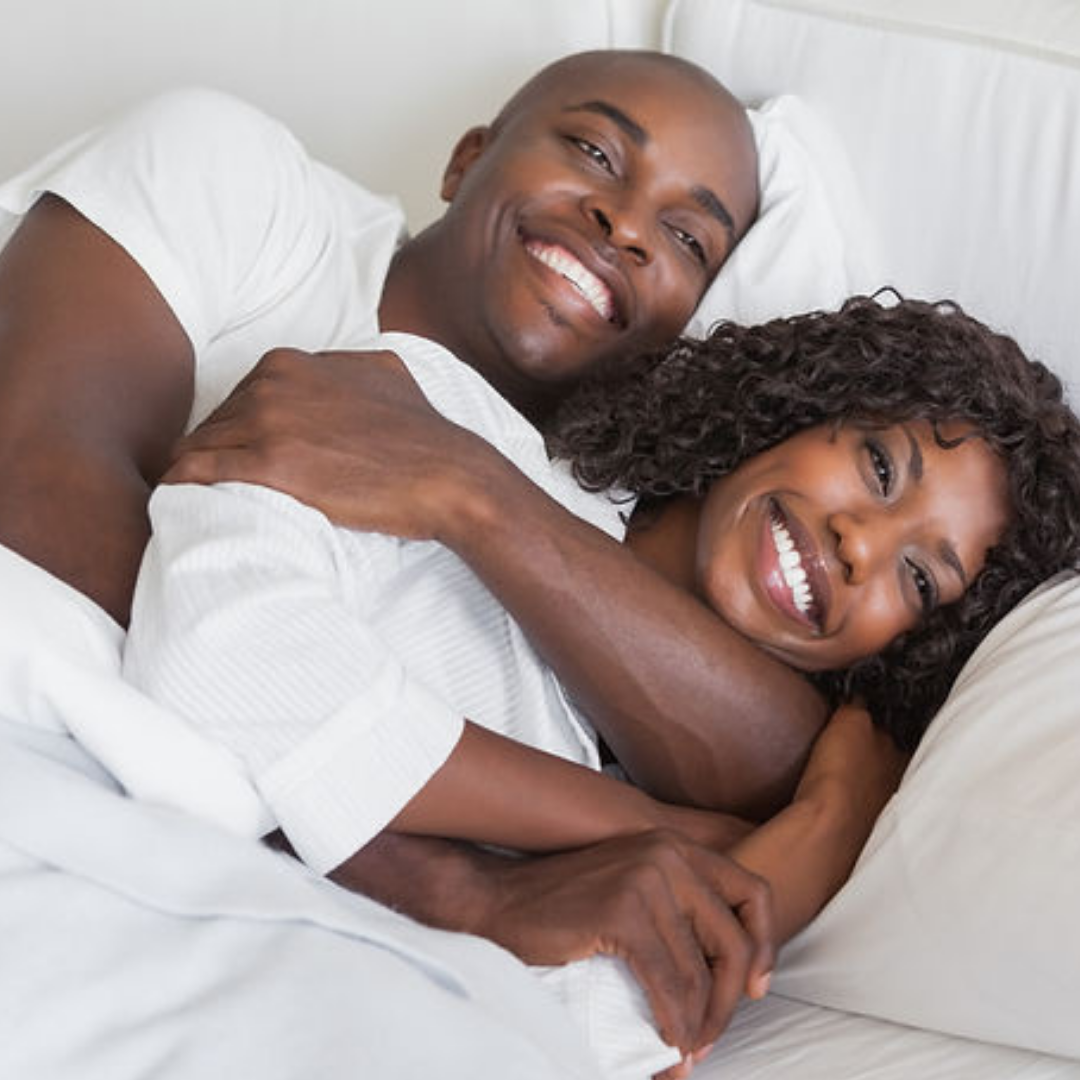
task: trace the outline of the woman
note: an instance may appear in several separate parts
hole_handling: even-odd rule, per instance
[[[883,716],[907,742],[974,643],[1013,601],[1053,571],[1075,564],[1080,538],[1074,507],[1080,498],[1079,430],[1052,375],[953,307],[855,300],[838,313],[782,320],[754,330],[720,326],[707,342],[644,358],[581,391],[558,419],[550,442],[587,486],[620,488],[640,501],[631,521],[629,547],[680,587],[689,587],[755,643],[807,671],[838,667],[821,678],[834,696],[863,693],[877,706],[891,703],[890,679],[919,650],[930,647],[946,672],[929,692],[920,687]],[[321,519],[266,493],[223,488],[198,500],[275,504],[229,536],[212,529],[168,549],[170,532],[183,533],[190,515],[176,492],[156,496],[155,544],[167,546],[156,575],[142,578],[129,643],[145,686],[196,721],[216,708],[227,743],[237,727],[263,724],[297,675],[289,649],[262,659],[260,626],[288,636],[297,622],[319,622],[297,580],[314,577],[319,594],[354,592],[346,540]],[[720,840],[724,828],[703,817],[626,809],[629,789],[524,753],[507,765],[495,754],[480,782],[464,783],[440,771],[390,822],[394,829],[545,850],[661,823]],[[461,434],[409,395],[405,408],[386,401],[358,426],[378,452],[378,469],[355,480],[355,513],[451,544],[493,582],[501,560],[469,533],[474,516],[461,508],[506,496],[489,445]],[[739,846],[740,857],[774,882],[781,939],[803,924],[842,881],[883,794],[871,783],[834,830],[809,842],[796,814],[786,813]],[[600,729],[633,776],[648,768],[671,788],[707,772],[701,739],[689,739],[674,715],[664,731]],[[570,597],[549,574],[534,583],[541,602],[514,608],[523,625],[542,639],[589,597]],[[305,663],[304,703],[357,660],[356,649],[340,648],[337,630],[316,649],[321,678]],[[493,668],[472,649],[424,673],[453,696],[456,683],[489,682]],[[462,613],[435,608],[422,626],[410,622],[392,643],[402,655],[424,634],[453,638]],[[279,523],[290,535],[260,566],[242,553]],[[819,758],[809,785],[843,804],[848,796]],[[417,471],[417,425],[433,433],[436,453]],[[540,744],[574,759],[581,751],[557,733]],[[860,771],[842,751],[844,784],[858,788]],[[223,622],[233,628],[232,645],[202,632]],[[202,451],[223,433],[220,427],[193,439],[188,446]],[[503,729],[508,698],[486,718],[491,728]],[[223,544],[239,558],[207,571]],[[425,580],[416,562],[402,581],[413,590]],[[527,551],[536,533],[526,530],[517,551]],[[279,606],[282,595],[304,601],[290,610]],[[164,630],[154,619],[181,612]],[[272,766],[264,790],[281,779]],[[835,734],[825,760],[837,758]],[[464,702],[469,719],[486,719]],[[147,593],[146,580],[167,584]],[[992,587],[1005,574],[1009,590]]]

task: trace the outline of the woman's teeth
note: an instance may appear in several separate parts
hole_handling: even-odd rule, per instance
[[[801,564],[801,557],[788,530],[781,520],[774,516],[770,520],[771,532],[783,578],[790,591],[796,608],[801,614],[809,616],[812,610],[814,598],[808,581],[808,576]]]

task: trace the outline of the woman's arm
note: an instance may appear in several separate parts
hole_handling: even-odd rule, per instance
[[[874,727],[866,710],[846,705],[836,712],[819,736],[793,802],[780,813],[730,848],[728,853],[747,868],[762,876],[772,887],[777,943],[782,943],[806,926],[847,880],[881,810],[896,789],[908,760],[885,732]]]
[[[820,697],[805,680],[739,636],[698,602],[640,563],[628,550],[560,507],[484,441],[436,414],[392,354],[368,354],[363,364],[346,354],[306,355],[283,349],[266,358],[208,422],[181,445],[185,452],[169,477],[202,483],[232,478],[268,484],[316,506],[339,524],[444,542],[460,554],[511,611],[575,699],[581,704],[634,780],[658,797],[763,818],[788,801],[826,711]]]
[[[702,845],[721,851],[747,831],[746,823],[727,815],[663,804],[631,785],[466,722],[461,736],[445,763],[389,823],[391,831],[485,843],[528,852],[542,853],[582,847],[616,837],[663,829],[681,833]]]

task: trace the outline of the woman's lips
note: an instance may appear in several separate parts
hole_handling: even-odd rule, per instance
[[[803,535],[775,500],[769,500],[762,539],[764,570],[763,576],[765,589],[773,603],[786,615],[819,634],[823,628],[825,607],[818,582],[820,576],[815,572],[814,557]]]

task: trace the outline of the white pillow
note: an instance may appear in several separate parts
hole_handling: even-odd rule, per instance
[[[1008,333],[1067,380],[1074,395],[1080,392],[1080,352],[1076,348],[1075,284],[1080,276],[1080,206],[1075,179],[1080,171],[1080,4],[1057,0],[669,0],[663,47],[714,72],[742,102],[755,103],[783,94],[799,94],[840,138],[880,240],[886,283],[915,298],[956,300],[975,316]]]
[[[1046,585],[1009,614],[989,635],[964,668],[951,695],[924,738],[897,793],[881,817],[851,879],[813,925],[785,950],[774,986],[782,995],[953,1034],[1080,1058],[1080,926],[1080,656],[1080,578],[1072,577]]]
[[[758,146],[761,195],[759,216],[711,286],[687,328],[688,335],[702,338],[720,318],[752,325],[779,316],[819,309],[833,309],[853,293],[874,291],[884,281],[878,269],[877,243],[843,147],[825,123],[799,98],[786,94],[748,111]]]

